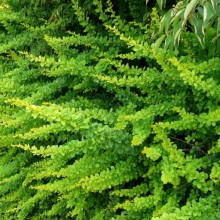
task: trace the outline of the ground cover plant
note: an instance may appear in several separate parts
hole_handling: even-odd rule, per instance
[[[186,219],[220,219],[220,106],[220,57],[219,20],[220,5],[219,1],[160,1],[137,1],[133,0],[111,1],[25,0],[0,0],[0,193],[0,219],[52,219],[73,219],[82,220],[123,219],[134,220],[151,219],[155,220]]]

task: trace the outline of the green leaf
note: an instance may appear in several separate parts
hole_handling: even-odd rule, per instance
[[[196,36],[198,39],[202,47],[204,44],[205,38],[205,34],[203,26],[203,23],[201,19],[198,19],[195,15],[190,18],[190,23],[193,25]]]
[[[163,17],[161,20],[160,26],[160,30],[159,30],[160,32],[164,30],[162,29],[165,29],[165,33],[168,34],[168,30],[171,24],[171,22],[170,22],[172,17],[173,11],[171,8]]]
[[[203,13],[203,28],[206,28],[208,24],[212,17],[216,16],[214,15],[216,14],[214,9],[210,2],[206,2],[205,6],[204,4]]]
[[[162,10],[164,5],[166,4],[166,0],[157,0],[157,4],[158,4],[160,10]]]
[[[174,45],[174,37],[171,35],[170,35],[166,38],[165,43],[165,48],[171,50],[173,49]]]
[[[189,15],[190,15],[190,14],[194,9],[198,2],[198,0],[193,0],[186,6],[184,14],[184,20],[187,20]]]
[[[215,0],[211,0],[212,5],[215,11],[216,11],[217,7],[217,1]]]
[[[179,21],[177,25],[175,27],[173,31],[174,41],[174,45],[178,45],[179,44],[180,34],[182,30],[182,21]]]
[[[153,55],[155,56],[161,44],[165,38],[165,35],[162,35],[161,37],[157,39],[157,41],[153,44],[152,44],[151,48],[152,46]]]

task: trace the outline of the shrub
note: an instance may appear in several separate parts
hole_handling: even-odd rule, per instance
[[[219,105],[220,97],[219,76],[220,64],[217,49],[208,54],[210,43],[202,47],[192,30],[183,29],[177,50],[163,48],[163,32],[159,32],[161,21],[161,16],[165,11],[157,5],[145,6],[144,1],[109,1],[42,1],[3,1],[0,8],[1,39],[0,56],[1,67],[0,96],[0,148],[0,218],[5,219],[152,219],[219,219],[219,188],[220,110]]]

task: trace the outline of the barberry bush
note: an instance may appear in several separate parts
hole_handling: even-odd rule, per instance
[[[56,219],[97,220],[107,219],[128,220],[150,219],[155,220],[186,219],[220,219],[220,105],[219,11],[220,3],[216,1],[169,1],[147,1],[123,0],[119,1],[81,0],[70,1],[66,0],[2,0],[0,4],[0,165],[0,218],[24,220]]]

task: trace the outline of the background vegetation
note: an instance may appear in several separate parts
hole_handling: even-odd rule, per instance
[[[151,219],[155,220],[188,219],[220,219],[220,107],[220,60],[219,56],[220,46],[220,2],[214,0],[168,1],[122,0],[118,1],[84,0],[0,0],[0,172],[0,219],[52,219],[100,220],[105,219]]]

